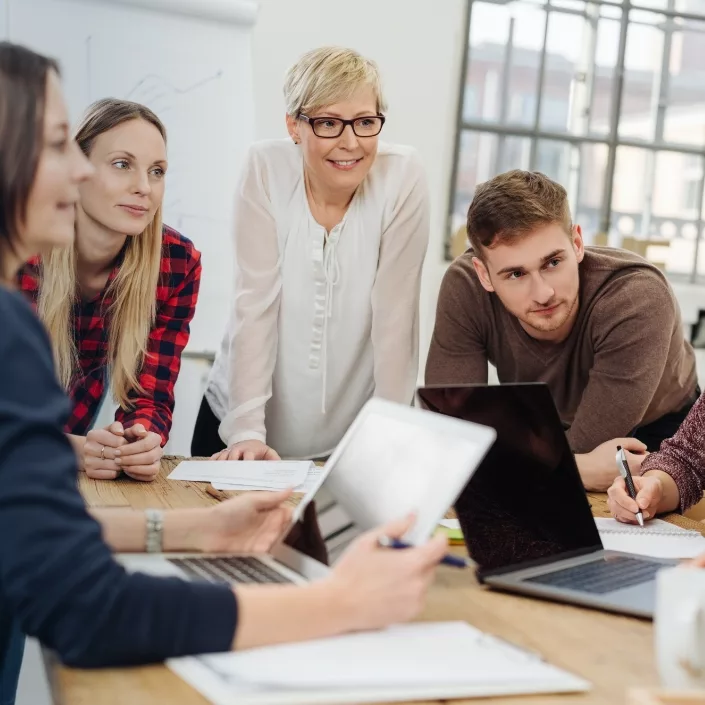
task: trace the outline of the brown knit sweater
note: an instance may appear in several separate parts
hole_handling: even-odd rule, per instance
[[[641,474],[650,470],[660,470],[671,476],[677,485],[680,496],[680,507],[682,512],[701,500],[705,489],[705,394],[700,396],[675,435],[663,442],[659,451],[648,456],[642,463]]]
[[[488,361],[496,366],[500,382],[544,382],[549,386],[574,453],[588,452],[604,441],[624,436],[670,412],[678,411],[694,399],[697,384],[694,352],[684,337],[680,312],[673,291],[662,273],[644,259],[628,251],[609,248],[587,248],[580,269],[580,311],[569,337],[560,344],[547,343],[530,337],[494,294],[484,291],[474,271],[470,251],[456,259],[445,274],[439,297],[435,327],[426,368],[426,384],[486,383]]]

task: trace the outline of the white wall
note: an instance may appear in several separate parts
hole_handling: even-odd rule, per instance
[[[463,20],[465,0],[357,0],[353,3],[325,0],[260,0],[260,11],[253,33],[253,58],[257,139],[285,137],[282,85],[285,71],[301,54],[315,47],[331,44],[352,47],[377,62],[381,71],[389,108],[383,136],[386,141],[410,144],[418,149],[427,171],[431,198],[431,237],[424,275],[421,311],[421,352],[423,365],[432,329],[438,286],[443,273],[443,240],[448,199],[464,34]]]

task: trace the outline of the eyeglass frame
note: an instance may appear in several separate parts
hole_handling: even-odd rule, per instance
[[[343,134],[348,124],[357,138],[365,138],[379,136],[386,121],[386,116],[380,114],[360,116],[356,118],[348,120],[332,116],[310,117],[299,112],[298,118],[303,120],[308,123],[311,128],[314,135],[322,139],[337,139]],[[320,135],[315,132],[315,125],[317,121],[336,120],[342,122],[342,128],[339,134],[334,136],[324,136]],[[368,119],[370,118],[380,119],[381,123],[379,131],[373,135],[359,135],[355,130],[354,123],[360,120]]]

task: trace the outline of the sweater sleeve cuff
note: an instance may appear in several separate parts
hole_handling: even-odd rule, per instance
[[[660,471],[670,476],[673,480],[678,490],[679,496],[679,507],[678,511],[682,514],[699,501],[698,491],[690,486],[687,475],[676,463],[671,463],[667,457],[661,452],[650,454],[643,462],[640,471],[640,475],[643,475],[650,471]]]

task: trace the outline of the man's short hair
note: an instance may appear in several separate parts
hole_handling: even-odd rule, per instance
[[[483,183],[478,186],[468,211],[467,224],[468,238],[476,255],[482,258],[483,248],[489,249],[500,244],[511,244],[540,226],[555,223],[561,224],[569,235],[572,230],[572,220],[566,191],[562,186],[541,173],[521,170],[512,170]]]

